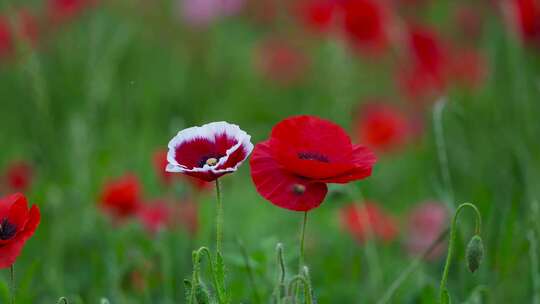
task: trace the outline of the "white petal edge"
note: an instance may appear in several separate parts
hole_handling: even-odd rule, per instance
[[[176,136],[171,139],[168,145],[168,149],[167,158],[168,164],[166,168],[166,172],[203,172],[224,173],[232,172],[236,171],[241,164],[245,161],[251,153],[254,147],[250,140],[251,136],[244,131],[237,125],[228,123],[224,121],[210,123],[200,126],[196,126],[181,130]],[[205,164],[202,168],[196,167],[190,170],[185,166],[178,163],[175,158],[176,154],[176,147],[185,142],[197,138],[204,138],[213,142],[217,134],[224,134],[237,140],[237,144],[227,150],[225,156],[221,157],[216,165],[212,166]],[[241,146],[246,152],[245,158],[237,163],[233,168],[219,169],[215,169],[225,163],[232,153],[236,152]]]

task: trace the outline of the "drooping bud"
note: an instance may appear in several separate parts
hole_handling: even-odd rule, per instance
[[[478,235],[474,235],[470,241],[467,247],[466,253],[467,263],[469,270],[473,273],[478,269],[481,262],[483,258],[484,252],[483,243],[481,237]]]

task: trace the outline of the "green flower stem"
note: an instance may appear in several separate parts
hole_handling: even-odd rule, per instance
[[[15,288],[14,271],[14,265],[13,263],[10,267],[10,277],[11,295],[11,304],[14,304],[15,302]]]
[[[223,228],[223,208],[220,188],[220,184],[219,179],[216,179],[215,182],[216,189],[217,203],[216,227],[216,252],[221,253],[222,251]]]
[[[439,295],[440,303],[445,303],[445,300],[448,295],[447,288],[447,281],[452,258],[454,249],[454,245],[456,236],[457,224],[458,217],[462,209],[469,207],[474,210],[476,215],[475,230],[475,235],[479,235],[481,227],[481,215],[479,211],[476,206],[470,203],[465,203],[460,205],[459,205],[453,217],[450,229],[450,237],[447,256],[440,285],[440,293]]]
[[[300,239],[300,247],[299,266],[299,271],[301,271],[305,261],[304,253],[304,249],[305,233],[307,224],[308,216],[308,212],[306,211],[305,210],[304,214],[301,232]]]
[[[192,285],[192,289],[190,297],[190,304],[195,304],[195,294],[200,278],[200,267],[201,257],[206,254],[210,268],[214,285],[217,295],[219,303],[225,303],[224,296],[221,291],[220,281],[217,276],[216,267],[212,258],[210,251],[207,247],[202,247],[193,253],[193,268]]]

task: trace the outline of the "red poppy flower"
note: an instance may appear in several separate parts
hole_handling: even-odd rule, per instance
[[[398,232],[397,225],[394,219],[386,214],[375,204],[371,202],[367,202],[362,205],[352,204],[343,208],[340,213],[342,225],[358,242],[363,243],[371,237],[377,238],[387,242],[391,241],[396,238]]]
[[[388,29],[389,21],[386,15],[386,9],[380,1],[370,0],[348,0],[343,3],[344,23],[344,30],[347,36],[354,46],[360,49],[373,52],[377,52],[384,48],[388,42]]]
[[[282,39],[275,38],[265,40],[256,48],[256,58],[255,66],[262,75],[269,80],[282,85],[288,85],[297,82],[304,76],[309,63],[308,58],[297,48],[289,42]]]
[[[162,230],[167,228],[170,223],[171,219],[171,208],[163,201],[159,200],[142,205],[138,213],[138,217],[146,230],[151,234],[155,234]]]
[[[449,215],[447,209],[440,203],[429,202],[420,205],[411,211],[408,218],[406,244],[406,248],[409,253],[413,255],[422,255],[437,239],[447,226],[448,217]],[[437,246],[427,258],[431,260],[438,258],[444,253],[445,245],[441,243],[439,246]]]
[[[510,3],[510,18],[517,28],[518,31],[524,41],[540,47],[540,1],[536,0],[512,0]]]
[[[329,121],[312,116],[295,116],[279,122],[272,130],[270,139],[261,143],[257,144],[250,162],[252,179],[259,193],[273,204],[286,209],[298,211],[308,211],[320,205],[326,196],[327,190],[326,183],[346,183],[365,178],[371,175],[372,168],[376,160],[375,155],[366,147],[359,145],[353,145],[345,131],[339,126]]]
[[[238,168],[249,155],[253,149],[253,145],[250,141],[250,136],[236,125],[231,124],[224,122],[214,122],[198,127],[192,127],[181,131],[169,142],[168,163],[166,170],[169,172],[179,172],[210,182],[220,177],[225,174],[235,172]]]
[[[479,39],[482,32],[483,18],[481,14],[481,8],[468,5],[460,5],[455,12],[454,18],[459,30],[461,35],[469,39],[475,40]]]
[[[140,183],[136,177],[132,175],[125,175],[123,177],[110,181],[105,185],[101,195],[101,207],[108,212],[114,217],[120,220],[122,220],[130,216],[134,215],[139,211],[141,199]]]
[[[9,22],[7,18],[0,16],[0,58],[3,58],[8,56],[11,55],[14,50],[14,39],[12,34],[12,30]]]
[[[31,184],[32,180],[32,169],[31,165],[26,162],[22,161],[18,161],[10,164],[6,171],[6,181],[8,186],[10,190],[18,192],[23,192],[27,191]]]
[[[22,193],[17,193],[0,199],[0,268],[8,268],[14,264],[22,249],[25,243],[34,233],[40,222],[40,213],[39,209],[35,204],[28,210],[28,203],[26,198]]]
[[[357,124],[357,132],[361,141],[368,146],[381,151],[391,151],[403,146],[407,141],[410,134],[410,124],[405,114],[395,107],[388,104],[376,103],[369,103],[362,106]]]

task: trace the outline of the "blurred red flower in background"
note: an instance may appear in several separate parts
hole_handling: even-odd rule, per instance
[[[11,55],[14,50],[14,38],[12,32],[11,26],[8,19],[6,17],[0,16],[0,59],[4,58],[10,55]]]
[[[261,41],[255,50],[255,68],[267,79],[282,85],[289,85],[298,81],[304,76],[309,65],[309,61],[306,55],[299,49],[287,40],[278,38],[272,38]]]
[[[40,213],[39,209],[35,204],[28,210],[28,203],[26,198],[22,193],[17,193],[0,199],[0,268],[8,268],[14,264],[22,249],[25,243],[34,233],[40,222]]]
[[[253,155],[250,161],[252,179],[260,195],[279,207],[296,211],[308,211],[319,206],[325,198],[327,191],[326,183],[345,183],[366,178],[371,175],[372,168],[376,161],[375,155],[367,148],[361,145],[352,145],[350,138],[340,126],[329,121],[313,116],[304,115],[287,118],[273,127],[271,135],[269,139],[256,145]]]
[[[236,125],[225,122],[214,122],[198,127],[193,127],[182,130],[169,142],[168,147],[169,149],[167,158],[169,162],[166,169],[169,172],[176,172],[181,173],[201,179],[208,182],[213,181],[225,174],[235,172],[252,151],[253,146],[250,141],[251,137]]]
[[[386,11],[387,9],[381,1],[373,0],[346,0],[341,4],[343,9],[343,29],[347,37],[353,46],[365,51],[372,53],[377,53],[384,49],[387,45],[389,40],[388,35],[389,19]]]
[[[396,238],[398,234],[398,229],[397,224],[394,219],[378,207],[377,204],[370,202],[366,202],[360,205],[356,204],[351,204],[344,207],[340,210],[340,218],[343,228],[349,232],[360,244],[373,237],[388,242]]]
[[[446,228],[449,214],[445,206],[439,203],[431,202],[427,202],[418,206],[411,211],[408,217],[406,240],[406,250],[412,255],[422,255],[438,238],[442,234]],[[444,253],[445,245],[443,241],[427,256],[427,259],[432,260],[441,256]]]
[[[139,219],[143,225],[146,230],[151,234],[155,234],[162,230],[167,228],[170,223],[172,215],[172,211],[165,201],[161,200],[156,200],[141,205],[137,214]]]
[[[51,22],[55,23],[59,23],[69,21],[76,17],[80,14],[86,9],[92,5],[96,4],[98,0],[49,0],[47,10],[48,8],[48,16]]]
[[[450,65],[449,66],[449,76],[453,82],[463,87],[470,89],[474,89],[480,87],[486,79],[488,75],[488,66],[486,61],[480,52],[470,49],[465,49],[453,52]]]
[[[356,123],[357,133],[361,142],[374,149],[386,152],[392,151],[401,147],[406,144],[411,132],[411,127],[407,116],[401,110],[394,106],[380,102],[369,102],[361,107]]]
[[[199,218],[198,220],[199,207],[196,203],[190,200],[184,200],[186,201],[181,201],[174,205],[173,212],[172,225],[174,226],[178,225],[187,231],[190,236],[195,236],[198,230],[199,226]]]
[[[323,32],[329,30],[335,20],[336,15],[338,6],[336,0],[305,0],[303,1],[299,1],[296,8],[297,14],[304,25],[310,30],[317,32]]]
[[[540,47],[540,1],[536,0],[511,0],[509,5],[511,22],[514,23],[521,37],[526,43],[530,43],[539,47]]]
[[[412,101],[421,104],[432,101],[430,99],[439,94],[446,88],[449,60],[446,48],[436,32],[428,28],[414,25],[409,27],[406,42],[407,50],[405,60],[406,64],[398,69],[397,79],[400,87],[404,95]]]
[[[169,172],[165,171],[168,163],[167,159],[167,155],[168,151],[164,149],[162,150],[158,150],[154,152],[153,157],[153,163],[155,172],[159,179],[164,185],[169,186],[171,183],[173,178],[173,174]]]
[[[112,215],[115,219],[122,220],[128,217],[136,215],[141,205],[141,186],[136,176],[128,174],[117,179],[109,181],[104,185],[100,200],[101,206],[104,210]]]
[[[154,152],[153,159],[153,163],[156,174],[159,178],[162,183],[166,186],[170,186],[173,181],[175,177],[172,173],[165,171],[168,163],[167,157],[168,151],[166,150],[158,150]],[[198,192],[201,192],[210,189],[213,185],[213,184],[197,178],[187,175],[183,175],[184,180],[188,182],[192,188]]]
[[[6,170],[5,175],[6,183],[8,187],[11,191],[18,192],[24,192],[28,190],[31,185],[32,181],[33,171],[32,166],[28,163],[24,161],[16,161],[9,164]]]
[[[38,18],[31,11],[27,9],[20,9],[17,15],[17,27],[20,37],[34,46],[36,45],[39,39],[40,31],[40,27]]]
[[[459,30],[459,34],[464,37],[474,41],[480,37],[482,32],[483,21],[483,17],[480,12],[481,8],[470,5],[460,5],[455,12],[454,21],[457,26]]]

